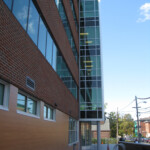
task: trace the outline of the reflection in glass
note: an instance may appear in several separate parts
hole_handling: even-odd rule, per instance
[[[74,40],[72,34],[69,24],[67,17],[65,12],[64,7],[62,3],[62,0],[55,0],[56,5],[58,9],[60,17],[61,17],[62,22],[64,26],[64,28],[66,32],[68,39],[74,55],[76,59],[76,62],[78,62],[78,58],[77,51],[76,49]]]
[[[32,114],[36,115],[37,102],[33,100],[28,98],[27,103],[27,112]]]
[[[52,64],[52,44],[53,42],[51,37],[49,33],[47,35],[47,44],[46,48],[47,46],[46,53],[46,58],[49,63]]]
[[[46,34],[47,30],[41,18],[40,17],[39,31],[38,45],[39,50],[41,51],[44,56],[45,56],[46,42]]]
[[[77,135],[78,137],[77,132],[77,121],[74,119],[70,117],[69,120],[69,144],[70,144],[77,141],[78,138]]]
[[[26,97],[20,94],[18,94],[17,101],[17,109],[21,111],[25,111],[23,112],[27,111],[25,109],[26,101]]]
[[[54,109],[47,105],[45,105],[44,108],[44,117],[45,119],[54,120]]]
[[[4,1],[10,10],[11,10],[12,4],[12,0],[4,0]]]
[[[3,105],[4,92],[5,85],[4,87],[4,85],[0,83],[0,105]]]
[[[12,11],[15,16],[25,30],[26,30],[27,22],[28,8],[29,4],[29,0],[14,0],[13,6],[13,10]]]
[[[47,108],[48,107],[44,106],[44,118],[47,118]]]
[[[54,70],[56,71],[56,67],[57,55],[57,49],[55,44],[53,42],[53,47],[52,60],[52,64],[51,64]]]
[[[32,1],[30,1],[29,15],[28,26],[27,32],[35,44],[37,45],[37,41],[38,31],[39,19],[39,15]]]

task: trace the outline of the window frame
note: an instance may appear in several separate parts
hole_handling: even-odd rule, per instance
[[[75,119],[71,117],[69,117],[69,123],[68,130],[69,128],[68,132],[68,145],[71,146],[79,142],[79,121],[78,121]],[[70,120],[75,121],[76,127],[76,129],[74,130],[70,130]],[[69,142],[70,142],[70,138],[73,138],[71,137],[73,136],[70,137],[70,132],[75,132],[76,133],[75,136],[75,141],[74,141],[70,143]]]
[[[4,85],[4,92],[3,99],[3,103],[4,104],[0,105],[0,109],[3,110],[9,111],[8,107],[9,103],[10,89],[10,85],[6,82],[0,79],[0,83]]]
[[[25,111],[18,110],[17,103],[16,104],[16,110],[18,114],[22,114],[23,115],[32,117],[40,119],[40,115],[41,101],[30,95],[26,93],[19,90],[18,89],[18,93],[17,95],[18,97],[18,94],[22,94],[21,95],[25,96],[25,104],[24,108],[25,106]],[[28,102],[28,99],[30,99],[37,102],[36,105],[37,103],[36,108],[36,114],[34,114],[27,112],[27,110],[28,104],[27,106]],[[17,102],[18,102],[18,98],[17,98]]]
[[[44,102],[43,111],[43,116],[44,120],[49,121],[56,122],[56,109],[55,109],[49,105],[45,103]],[[48,118],[48,108],[50,108],[51,109],[53,113],[52,116],[53,116],[52,119]],[[44,107],[46,107],[46,118],[44,115]]]

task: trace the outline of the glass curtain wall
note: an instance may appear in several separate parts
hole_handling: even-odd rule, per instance
[[[66,63],[53,40],[47,28],[35,6],[32,0],[3,0],[10,10],[14,15],[24,29],[38,48],[46,59],[56,72],[62,80],[63,82],[70,91],[75,98],[77,99],[77,86],[66,64]]]
[[[100,38],[99,23],[98,0],[80,0],[80,118],[81,120],[92,119],[101,119],[102,117],[102,96],[101,77],[101,66],[100,45]]]
[[[66,32],[68,39],[74,55],[77,63],[78,65],[78,56],[77,51],[74,40],[72,34],[69,24],[65,10],[63,4],[62,0],[55,0],[56,5],[58,9],[60,17],[61,17],[62,22],[64,26],[64,28]],[[75,12],[72,13],[75,14]]]
[[[74,19],[77,31],[78,33],[78,24],[76,15],[74,5],[73,0],[70,0],[70,3],[73,14]]]

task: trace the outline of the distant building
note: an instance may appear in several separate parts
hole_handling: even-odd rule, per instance
[[[146,117],[148,118],[141,118],[140,121],[140,128],[141,126],[140,131],[140,132],[142,135],[143,136],[149,138],[150,136],[150,117]]]
[[[106,119],[105,122],[101,122],[100,128],[101,132],[100,135],[101,133],[101,138],[110,138],[110,124],[109,119]],[[97,130],[96,126],[92,126],[92,136],[93,138],[97,138]]]

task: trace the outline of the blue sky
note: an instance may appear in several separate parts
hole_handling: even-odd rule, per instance
[[[117,111],[117,106],[121,113],[128,113],[123,111],[130,111],[133,117],[135,117],[135,110],[131,107],[135,106],[135,101],[125,109],[121,110],[123,108],[127,105],[134,100],[135,95],[138,97],[150,97],[150,0],[100,0],[101,32],[101,42],[103,65],[104,89],[104,97],[105,103],[109,103],[106,110],[108,112],[113,111]],[[143,108],[149,105],[150,107],[150,102],[142,106]]]

